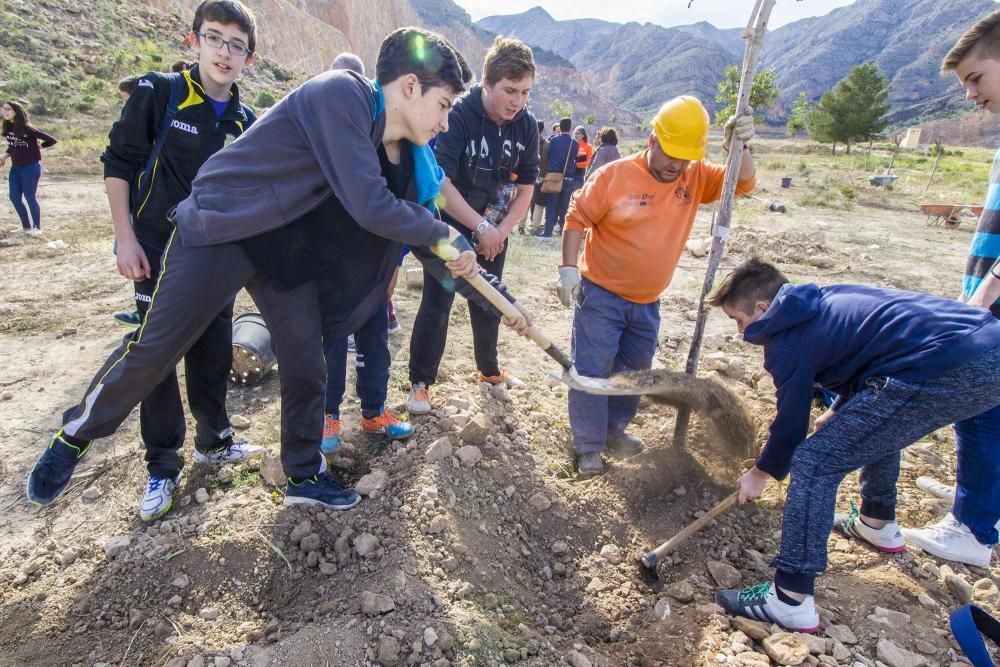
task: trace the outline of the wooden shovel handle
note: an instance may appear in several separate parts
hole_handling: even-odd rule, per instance
[[[717,517],[735,504],[738,499],[739,491],[732,493],[714,506],[704,515],[691,523],[678,533],[643,557],[644,560],[652,554],[654,563],[668,553],[674,550],[682,544],[689,538],[710,523]]]

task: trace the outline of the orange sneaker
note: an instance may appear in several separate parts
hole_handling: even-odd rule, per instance
[[[491,376],[487,376],[480,372],[478,374],[478,378],[480,382],[486,382],[493,385],[505,384],[509,388],[524,386],[523,382],[511,374],[506,368],[501,368],[498,375]]]
[[[388,410],[383,408],[379,415],[370,419],[362,417],[361,422],[361,426],[363,431],[370,434],[379,434],[386,435],[390,438],[396,440],[400,440],[408,438],[413,434],[414,429],[413,425],[406,421],[398,418]]]
[[[341,443],[341,439],[342,423],[337,414],[327,413],[325,415],[321,452],[332,452],[340,447]]]

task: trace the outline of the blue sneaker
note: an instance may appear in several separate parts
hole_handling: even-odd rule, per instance
[[[29,475],[27,482],[27,497],[34,505],[44,505],[53,502],[65,489],[79,460],[85,456],[91,443],[80,447],[71,444],[64,439],[61,428],[53,437]]]
[[[383,408],[377,416],[370,419],[362,417],[361,422],[362,430],[366,433],[387,435],[390,439],[397,440],[401,440],[409,438],[414,432],[414,428],[412,424],[395,416],[392,412]]]
[[[141,323],[141,318],[137,310],[130,312],[118,312],[113,315],[114,319],[121,324],[132,327],[138,327]]]
[[[148,474],[147,485],[147,490],[143,498],[140,509],[140,517],[142,521],[147,522],[160,518],[171,509],[174,490],[179,482],[180,476],[173,478],[160,478]]]
[[[326,413],[325,416],[323,433],[321,447],[321,451],[325,453],[331,453],[338,449],[341,445],[341,437],[342,423],[338,414],[332,413]]]
[[[361,500],[361,496],[352,489],[345,489],[339,482],[329,475],[317,474],[298,483],[289,478],[286,484],[286,494],[284,500],[285,505],[305,504],[320,505],[335,510],[347,510],[358,504]]]

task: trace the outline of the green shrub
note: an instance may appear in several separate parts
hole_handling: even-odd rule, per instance
[[[278,101],[271,92],[264,90],[257,95],[255,102],[257,109],[261,109],[273,106]]]

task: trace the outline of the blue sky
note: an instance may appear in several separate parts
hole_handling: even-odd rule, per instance
[[[611,3],[607,0],[506,0],[502,3],[492,0],[454,0],[472,15],[473,21],[494,14],[515,14],[540,5],[556,19],[595,18],[618,22],[636,21],[657,23],[665,26],[678,25],[707,21],[720,28],[745,27],[754,3],[750,0],[693,0],[689,9],[687,0],[615,0]],[[770,26],[774,28],[798,19],[825,14],[835,8],[852,4],[855,0],[778,0],[772,12]]]

